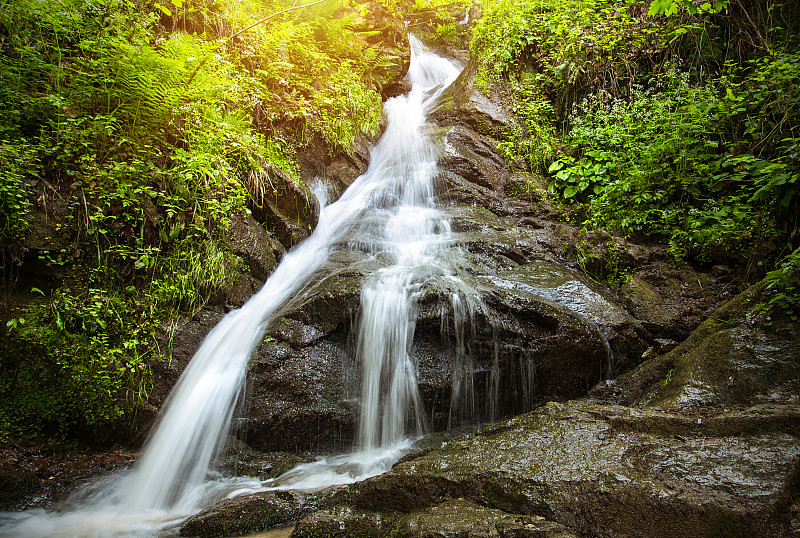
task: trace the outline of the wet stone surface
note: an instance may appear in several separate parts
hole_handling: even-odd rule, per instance
[[[464,497],[485,510],[499,510],[512,514],[524,514],[558,522],[581,534],[616,536],[627,534],[654,536],[783,535],[788,529],[789,503],[785,494],[794,489],[800,443],[795,436],[777,431],[744,436],[720,437],[705,432],[701,424],[687,422],[683,435],[659,432],[647,411],[632,416],[627,408],[577,401],[561,404],[551,403],[530,413],[444,443],[440,448],[400,462],[391,472],[339,491],[333,499],[364,513],[390,513],[398,521],[408,521],[407,516],[435,508],[443,514],[454,513],[447,503]],[[739,420],[736,411],[716,418],[718,425]],[[670,424],[670,417],[680,422],[682,417],[660,415],[656,421]],[[301,528],[313,528],[313,520],[301,522]],[[625,422],[626,430],[614,428],[615,422]],[[346,527],[349,516],[339,514]]]
[[[188,519],[181,527],[180,536],[209,538],[250,534],[295,521],[316,507],[315,497],[293,492],[278,491],[274,492],[264,492],[241,496],[221,502]]]

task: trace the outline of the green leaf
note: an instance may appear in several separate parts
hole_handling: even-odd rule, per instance
[[[155,8],[161,11],[170,18],[172,16],[172,12],[165,6],[157,2],[154,5]]]
[[[675,6],[673,0],[653,0],[650,6],[648,11],[648,15],[653,16],[663,14],[670,15],[669,10],[673,9],[677,12],[677,6]]]

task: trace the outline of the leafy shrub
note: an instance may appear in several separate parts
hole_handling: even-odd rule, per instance
[[[766,299],[766,307],[768,311],[777,312],[788,316],[793,320],[797,320],[800,312],[800,249],[797,249],[784,258],[777,269],[769,272],[764,279],[767,288]]]
[[[647,36],[635,22],[636,2],[562,0],[558,2],[511,0],[495,0],[486,4],[486,12],[474,29],[470,52],[481,62],[483,80],[506,78],[519,78],[526,70],[534,74],[539,89],[548,96],[552,105],[560,114],[568,111],[571,104],[582,94],[601,83],[608,81],[613,85],[624,84],[623,74],[629,52],[647,40]]]
[[[551,189],[569,200],[574,199],[588,204],[588,227],[612,227],[625,234],[648,234],[668,239],[671,251],[679,258],[690,257],[706,260],[756,256],[758,245],[753,236],[778,236],[780,226],[797,198],[798,170],[790,152],[797,147],[795,135],[774,144],[777,156],[764,158],[741,150],[763,148],[772,134],[762,122],[775,129],[779,120],[770,122],[763,113],[757,113],[730,89],[746,83],[731,84],[732,74],[701,85],[692,82],[688,73],[673,67],[649,80],[647,87],[635,86],[629,98],[616,98],[603,92],[589,96],[576,107],[570,118],[571,128],[565,140],[573,150],[553,162],[548,169],[552,174]],[[779,77],[772,77],[765,96],[754,98],[763,107],[767,99],[784,99],[788,89]],[[783,117],[792,117],[798,112],[788,107]],[[754,138],[750,134],[759,131],[765,135]],[[736,129],[740,124],[746,126],[743,133]]]
[[[35,176],[36,172],[38,156],[35,148],[28,145],[24,142],[17,142],[0,140],[0,168],[2,172],[0,176],[0,241],[5,248],[9,247],[23,236],[28,229],[31,206],[30,198],[33,192],[28,184],[28,180]]]
[[[0,385],[0,416],[7,416],[7,422],[0,436],[16,433],[45,433],[58,435],[87,433],[110,422],[120,424],[125,411],[132,411],[136,403],[146,398],[151,379],[150,360],[158,357],[154,335],[155,323],[148,315],[147,308],[132,295],[110,295],[102,288],[90,288],[81,292],[63,288],[55,291],[49,299],[33,301],[24,311],[24,315],[9,322],[9,332],[4,342],[6,349],[0,356],[0,363],[5,374]]]

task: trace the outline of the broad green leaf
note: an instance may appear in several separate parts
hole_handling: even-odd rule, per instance
[[[648,10],[648,15],[653,16],[665,13],[670,8],[674,7],[674,3],[673,0],[653,0]]]
[[[173,16],[172,15],[172,12],[165,6],[157,2],[154,5],[155,8],[160,10],[161,11],[169,17]]]

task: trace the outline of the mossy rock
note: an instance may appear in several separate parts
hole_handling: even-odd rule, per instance
[[[729,405],[751,405],[759,403],[793,403],[800,389],[800,347],[796,344],[800,338],[800,323],[784,318],[768,319],[757,307],[762,297],[762,286],[754,286],[721,307],[684,342],[658,362],[669,364],[670,368],[663,379],[657,381],[638,399],[637,406],[653,406],[670,409],[683,408],[713,407]]]
[[[330,499],[339,507],[326,506],[326,517],[329,528],[345,528],[350,510],[374,522],[380,516],[392,518],[399,536],[424,536],[428,534],[404,534],[404,521],[434,521],[437,512],[447,520],[447,507],[465,501],[457,512],[466,510],[476,525],[487,525],[503,512],[559,523],[577,535],[719,536],[788,535],[792,504],[796,499],[800,443],[797,436],[800,408],[766,406],[705,416],[574,401],[566,403],[551,403],[529,413],[443,443],[441,447],[403,460],[388,473],[345,488]],[[387,527],[380,527],[365,536],[386,536]]]
[[[39,479],[35,474],[30,472],[17,470],[4,470],[0,469],[0,510],[10,510],[27,496],[35,492],[40,488]]]
[[[371,512],[363,512],[343,507],[334,509],[315,512],[299,521],[292,535],[293,538],[366,538],[392,536],[398,525],[397,519],[391,515],[382,514]]]
[[[376,512],[364,512],[356,510],[340,509],[319,512],[307,517],[299,523],[292,537],[323,537],[338,538],[343,536],[410,538],[477,538],[504,537],[573,538],[578,535],[565,526],[542,518],[507,513],[501,510],[485,507],[465,499],[456,499],[404,514],[387,514]]]
[[[293,522],[312,510],[315,505],[305,496],[297,493],[277,491],[279,492],[264,492],[236,497],[217,504],[188,519],[180,529],[181,536],[206,538],[250,534],[276,526]]]

